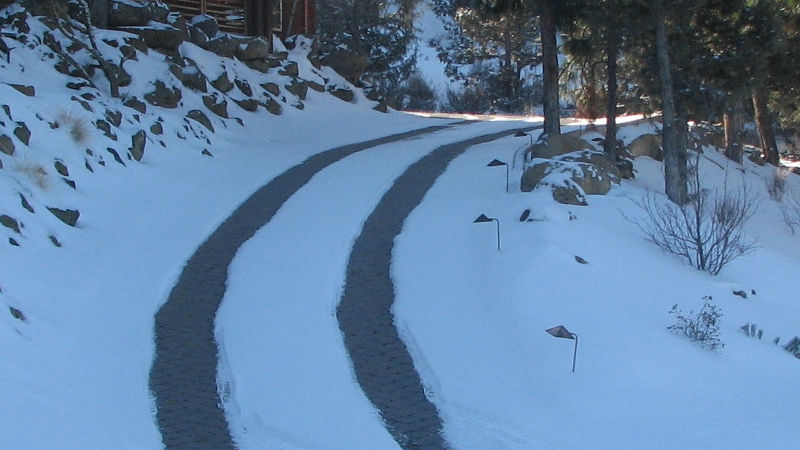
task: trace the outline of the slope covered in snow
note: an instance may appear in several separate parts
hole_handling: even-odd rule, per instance
[[[746,236],[758,240],[756,251],[733,262],[715,278],[650,245],[630,219],[643,215],[634,202],[650,194],[664,202],[662,164],[646,157],[635,160],[636,180],[624,180],[606,196],[591,196],[587,207],[559,205],[545,192],[519,193],[520,164],[510,167],[511,192],[506,193],[504,168],[485,167],[494,157],[510,163],[529,138],[510,137],[473,147],[453,161],[408,219],[396,242],[392,270],[396,288],[395,321],[445,425],[445,436],[457,449],[612,448],[792,448],[800,437],[794,422],[800,402],[796,381],[800,362],[779,346],[800,333],[800,306],[794,293],[800,242],[784,225],[779,203],[769,199],[764,186],[771,168],[731,164],[709,147],[699,162],[708,187],[746,182],[757,197],[758,211],[746,227]],[[17,226],[0,225],[0,380],[1,449],[162,448],[147,380],[153,354],[153,318],[195,248],[251,193],[291,166],[324,149],[454,120],[372,111],[374,104],[357,95],[353,104],[311,89],[303,101],[284,88],[294,80],[273,70],[262,73],[189,44],[180,49],[208,74],[221,70],[253,87],[272,82],[279,86],[282,115],[241,110],[230,103],[230,119],[209,115],[215,132],[185,120],[191,110],[203,108],[202,95],[181,87],[183,102],[172,109],[149,105],[143,114],[109,96],[98,73],[96,89],[71,90],[42,45],[18,46],[0,71],[0,132],[15,143],[14,155],[0,154],[0,214],[15,219]],[[355,381],[335,316],[350,247],[365,218],[401,171],[436,147],[484,133],[529,124],[495,121],[461,125],[424,137],[365,150],[323,170],[287,202],[272,221],[241,248],[230,269],[227,293],[217,321],[229,421],[240,448],[398,448]],[[668,313],[674,303],[686,312],[701,308],[706,295],[722,310],[721,335],[725,348],[712,353],[667,330],[674,320]],[[158,79],[172,81],[166,57],[149,50],[126,64],[134,79],[125,97],[143,97]],[[159,122],[164,133],[150,134],[140,161],[128,154],[132,135]],[[570,373],[574,341],[551,338],[544,330],[561,323],[579,336],[576,372]],[[312,66],[299,52],[288,57],[307,78],[320,74],[336,84],[336,74]],[[123,114],[113,140],[96,126],[109,109]],[[46,208],[80,211],[75,227],[65,224]],[[472,223],[480,213],[499,219],[503,248],[496,250],[495,223]],[[624,129],[626,142],[653,129],[647,124]],[[762,339],[747,336],[739,328],[748,322],[765,331]],[[100,41],[125,42],[126,33],[102,31]],[[44,24],[28,19],[33,36],[45,35]],[[24,122],[31,136],[27,144],[14,132]],[[786,180],[791,190],[800,188],[793,174]],[[30,97],[13,85],[35,87]],[[533,221],[518,221],[527,208]]]

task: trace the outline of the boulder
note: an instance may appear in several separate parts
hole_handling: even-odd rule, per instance
[[[146,44],[149,48],[165,50],[169,52],[176,52],[179,46],[185,41],[189,39],[189,35],[187,31],[167,24],[158,24],[158,26],[136,27],[121,27],[120,29],[137,35],[144,40]]]
[[[235,55],[237,44],[230,36],[223,34],[217,37],[209,39],[202,48],[218,55],[218,56],[231,58]]]
[[[233,89],[234,85],[229,78],[226,71],[222,73],[217,79],[211,81],[212,86],[221,92],[226,93]]]
[[[146,104],[137,98],[135,97],[129,97],[124,100],[123,104],[143,114],[146,112]]]
[[[626,148],[631,157],[635,158],[641,156],[647,156],[659,161],[663,161],[662,141],[660,136],[652,134],[644,134],[633,140]]]
[[[354,93],[352,90],[345,88],[337,88],[339,87],[333,88],[333,87],[328,90],[333,96],[347,102],[352,102],[354,99]]]
[[[308,90],[308,85],[305,81],[301,80],[293,80],[290,84],[286,85],[286,89],[291,93],[303,101],[306,98]]]
[[[250,37],[241,39],[235,50],[235,56],[241,60],[244,61],[254,60],[266,58],[270,51],[269,41],[261,37]]]
[[[218,23],[214,17],[204,14],[193,17],[189,23],[189,25],[202,31],[206,38],[212,38],[216,36],[219,31],[219,27]]]
[[[204,112],[200,110],[192,110],[187,113],[187,118],[191,119],[199,123],[208,129],[209,131],[214,132],[214,128],[210,120]]]
[[[141,161],[143,157],[145,149],[146,141],[146,133],[144,130],[140,130],[132,136],[132,145],[129,151],[132,157],[137,161]]]
[[[243,109],[250,112],[255,112],[259,105],[258,101],[249,97],[248,99],[238,100],[233,99],[237,105]]]
[[[218,101],[218,98],[216,94],[206,95],[202,97],[203,104],[212,112],[218,116],[224,118],[228,118],[227,101],[225,100]]]
[[[186,87],[195,91],[206,93],[207,91],[207,81],[203,73],[195,65],[190,65],[183,67],[177,64],[170,64],[169,67],[170,72]]]
[[[565,154],[581,150],[594,150],[594,147],[586,141],[578,137],[567,134],[560,134],[551,136],[541,139],[526,150],[526,154],[531,158],[543,158],[548,159]]]
[[[9,136],[2,134],[0,137],[0,151],[10,156],[13,156],[15,152],[15,144]]]
[[[108,13],[107,21],[109,26],[115,27],[130,26],[142,26],[147,24],[151,21],[160,22],[165,22],[170,11],[166,3],[158,1],[137,2],[112,0]]]
[[[253,91],[250,85],[247,81],[244,80],[234,79],[234,83],[241,93],[248,97],[252,97],[253,95]]]
[[[554,159],[536,159],[534,164],[525,170],[521,180],[520,189],[524,192],[529,192],[541,186],[550,186],[554,199],[561,203],[579,205],[586,205],[586,195],[604,195],[611,189],[612,183],[618,183],[620,179],[620,173],[617,167],[608,160],[602,152],[592,151],[584,151],[565,155]]]
[[[155,87],[153,91],[144,95],[145,100],[152,105],[168,108],[174,108],[178,106],[182,97],[182,94],[180,89],[176,87],[168,87],[160,80],[155,81]]]
[[[299,68],[297,62],[293,61],[288,61],[283,64],[283,68],[278,71],[279,75],[291,77],[295,78],[299,76]]]
[[[55,216],[60,220],[66,224],[70,226],[75,226],[78,220],[80,215],[79,211],[70,209],[64,209],[54,208],[48,207],[47,209]]]
[[[0,224],[16,232],[16,233],[20,233],[20,227],[19,222],[15,219],[9,216],[4,214],[5,215],[0,215]]]
[[[16,137],[25,145],[29,145],[30,140],[31,136],[31,132],[28,128],[25,122],[17,122],[17,126],[13,132]]]

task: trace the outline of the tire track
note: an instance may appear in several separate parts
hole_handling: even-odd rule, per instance
[[[391,260],[394,239],[401,231],[405,220],[453,159],[472,146],[492,141],[520,131],[529,131],[542,126],[532,126],[484,135],[439,147],[410,166],[393,184],[367,219],[360,235],[356,238],[348,264],[344,291],[337,312],[337,318],[357,380],[365,394],[382,416],[388,430],[403,449],[445,449],[449,447],[442,434],[442,422],[436,407],[425,395],[423,383],[405,344],[399,337],[391,309],[394,299],[394,287],[390,273]]]

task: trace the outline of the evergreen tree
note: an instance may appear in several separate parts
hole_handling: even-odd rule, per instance
[[[397,92],[402,82],[410,76],[415,66],[414,30],[413,25],[414,13],[418,0],[318,0],[318,34],[323,52],[344,47],[349,51],[364,58],[367,68],[358,80],[369,96],[382,97],[394,100],[393,94]]]

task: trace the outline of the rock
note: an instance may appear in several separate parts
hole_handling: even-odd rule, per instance
[[[47,209],[60,220],[66,224],[70,226],[75,226],[78,220],[80,215],[79,211],[70,209],[64,209],[54,208],[48,207]]]
[[[382,100],[378,102],[378,104],[372,109],[379,112],[386,113],[388,112],[388,106],[386,102]]]
[[[233,100],[237,105],[243,109],[250,112],[255,112],[258,108],[259,104],[257,100],[250,98],[242,100]]]
[[[293,80],[290,84],[286,85],[286,89],[291,93],[303,101],[306,98],[308,90],[308,85],[305,81],[301,80]]]
[[[135,97],[128,97],[123,103],[124,105],[129,107],[143,114],[146,112],[146,104],[137,98]]]
[[[587,205],[585,197],[576,186],[568,179],[563,181],[563,183],[551,185],[551,190],[554,200],[562,204],[567,204],[579,206],[585,206]]]
[[[162,22],[166,22],[169,12],[169,8],[166,4],[159,1],[149,1],[140,3],[127,1],[121,1],[111,0],[111,4],[107,14],[108,25],[113,27],[130,26],[140,26],[147,25],[149,21]]]
[[[185,86],[190,89],[203,93],[207,92],[207,81],[204,75],[196,66],[192,65],[186,67],[182,67],[177,64],[170,64],[169,68],[171,73]]]
[[[203,111],[199,110],[192,110],[187,113],[187,117],[199,123],[205,127],[212,132],[214,132],[214,128],[210,120]]]
[[[155,122],[150,128],[151,133],[155,135],[159,135],[163,134],[163,127],[161,123],[159,122]]]
[[[194,16],[188,24],[195,27],[203,32],[206,37],[211,38],[215,37],[219,31],[219,27],[218,23],[214,17],[204,14]]]
[[[145,100],[153,105],[168,108],[174,108],[178,106],[182,97],[182,94],[180,89],[176,87],[168,87],[160,80],[155,81],[155,89],[151,92],[144,95]]]
[[[213,157],[213,155],[208,149],[205,149],[200,153],[205,156]]]
[[[268,41],[261,37],[249,37],[241,40],[236,47],[235,56],[243,61],[262,59],[266,57],[270,52],[270,47]]]
[[[293,61],[287,61],[283,66],[282,70],[278,71],[279,75],[291,77],[295,78],[299,76],[299,68],[297,62]]]
[[[19,84],[15,84],[9,83],[8,85],[15,89],[21,93],[29,97],[34,97],[35,95],[35,90],[34,86],[23,85]]]
[[[354,99],[354,93],[352,90],[344,88],[329,88],[329,93],[338,98],[344,101],[348,102],[352,102]]]
[[[559,158],[548,160],[540,160],[524,171],[521,181],[520,188],[522,192],[530,192],[538,186],[551,186],[554,199],[561,203],[580,205],[586,205],[585,195],[603,195],[609,191],[613,183],[619,183],[620,174],[616,166],[609,161],[602,152],[592,151],[584,151],[565,155]]]
[[[3,214],[4,215],[0,215],[0,224],[16,232],[16,233],[20,233],[20,227],[19,222],[15,219],[7,215]]]
[[[137,35],[143,40],[149,48],[164,50],[170,52],[176,52],[179,46],[185,41],[189,39],[188,32],[170,25],[160,24],[158,26],[136,27],[121,27],[120,29]]]
[[[128,149],[130,153],[137,162],[141,161],[143,157],[145,151],[146,139],[146,133],[144,130],[140,130],[132,136],[132,147]]]
[[[215,54],[222,57],[226,57],[230,58],[234,57],[236,50],[236,42],[229,35],[224,34],[217,37],[209,39],[202,48]]]
[[[122,124],[122,112],[106,109],[105,112],[105,116],[108,121],[115,126],[118,127]],[[145,111],[139,111],[143,113]]]
[[[253,95],[253,91],[250,85],[247,81],[236,79],[235,78],[234,82],[236,86],[239,90],[243,94],[248,97],[252,97]]]
[[[102,119],[98,119],[95,123],[96,128],[100,130],[108,138],[116,141],[117,137],[111,130],[110,124],[106,121]]]
[[[20,193],[18,193],[22,207],[34,215],[35,211],[33,208],[24,196]]]
[[[261,84],[261,87],[265,89],[266,91],[275,96],[278,96],[280,93],[280,88],[278,85],[274,83],[268,82],[269,83],[265,83]]]
[[[62,161],[58,160],[56,160],[54,164],[54,166],[57,172],[61,175],[67,177],[69,176],[69,171],[67,167]]]
[[[282,111],[282,107],[281,107],[280,103],[268,96],[266,96],[260,103],[264,106],[267,111],[274,115],[281,115]]]
[[[544,138],[544,140],[540,140],[526,150],[526,154],[533,158],[543,158],[548,159],[565,154],[581,150],[595,150],[587,141],[575,136],[566,134],[560,134]]]
[[[15,152],[15,145],[10,137],[4,134],[0,135],[0,151],[10,156],[13,156]]]
[[[246,65],[252,69],[265,73],[272,69],[282,66],[282,61],[273,55],[269,55],[265,58],[262,58],[244,61]]]
[[[124,162],[119,154],[114,148],[108,147],[106,149],[108,153],[112,155],[116,162],[124,166],[126,166],[125,162]],[[102,166],[102,161],[101,164]]]
[[[583,258],[577,255],[574,256],[576,262],[580,263],[581,264],[588,264],[588,262]]]
[[[324,92],[325,90],[325,86],[312,80],[308,80],[307,83],[309,87],[310,88],[315,91],[320,92]]]
[[[24,122],[17,122],[17,126],[13,133],[21,142],[27,146],[30,141],[31,133],[27,126]]]
[[[321,64],[331,67],[334,71],[338,73],[352,84],[356,85],[359,79],[366,69],[368,64],[368,60],[367,55],[359,54],[343,48],[337,48],[325,55],[320,60]]]
[[[9,310],[12,317],[18,320],[25,322],[27,320],[21,310],[18,309],[11,306],[9,306]]]
[[[232,90],[234,85],[228,77],[227,72],[223,71],[223,73],[216,79],[210,82],[213,87],[221,92],[226,93]]]
[[[633,166],[633,162],[628,159],[618,160],[615,165],[619,173],[621,178],[628,179],[633,179],[635,178]]]
[[[218,116],[224,118],[228,118],[227,104],[226,100],[218,101],[216,93],[211,95],[206,95],[202,97],[203,104],[212,112]]]
[[[51,235],[50,234],[49,238],[52,244],[57,247],[62,247],[62,244],[55,236]]]
[[[641,156],[647,156],[658,161],[663,161],[663,153],[661,143],[661,137],[653,134],[644,134],[633,140],[626,148],[629,154],[634,158]]]

